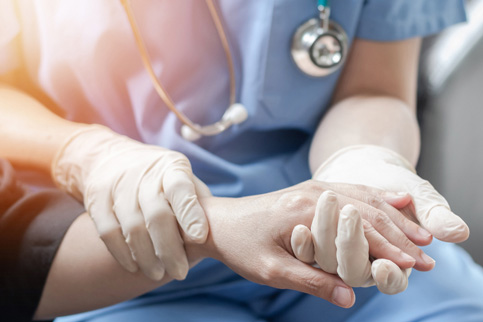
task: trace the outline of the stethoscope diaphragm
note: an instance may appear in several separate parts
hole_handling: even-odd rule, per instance
[[[332,73],[342,66],[347,55],[348,42],[348,38],[346,33],[342,27],[333,21],[329,20],[329,8],[323,8],[319,20],[315,18],[309,20],[300,26],[296,31],[292,39],[291,52],[292,57],[297,66],[306,74],[315,77],[321,77],[326,76]]]

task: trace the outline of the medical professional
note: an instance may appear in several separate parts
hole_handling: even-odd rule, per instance
[[[230,101],[230,94],[247,109],[247,118],[234,116],[231,123],[238,123],[217,136],[196,137],[196,128],[186,131],[179,119],[167,109],[170,100],[160,97],[143,65],[123,7],[119,2],[97,1],[77,3],[16,1],[1,12],[11,27],[2,37],[2,73],[6,82],[18,89],[2,89],[2,143],[2,155],[14,164],[39,168],[51,173],[58,186],[83,202],[94,221],[86,221],[85,216],[75,219],[82,209],[76,202],[49,189],[47,208],[57,211],[56,245],[71,222],[75,220],[59,250],[60,272],[77,272],[60,280],[82,281],[82,273],[95,273],[96,264],[85,267],[65,264],[76,260],[94,239],[81,232],[97,230],[116,259],[126,268],[134,272],[139,264],[143,273],[156,280],[164,274],[183,279],[188,261],[213,254],[202,247],[218,249],[217,258],[245,277],[281,288],[296,288],[288,283],[297,271],[270,269],[263,280],[256,277],[256,267],[242,266],[263,249],[256,248],[268,240],[247,237],[266,236],[270,229],[255,220],[272,220],[269,228],[282,233],[284,241],[297,223],[292,213],[314,213],[314,205],[306,205],[324,190],[340,190],[340,202],[351,196],[350,189],[337,187],[333,182],[363,185],[393,192],[411,193],[414,212],[425,229],[419,232],[410,224],[393,219],[414,244],[426,244],[430,238],[426,230],[441,240],[456,242],[468,237],[465,225],[451,214],[444,200],[412,171],[420,146],[414,111],[415,82],[419,38],[465,19],[460,1],[332,1],[329,15],[347,34],[346,64],[326,75],[314,75],[296,64],[290,49],[296,29],[319,14],[316,1],[219,1],[218,6],[231,47],[235,82],[230,82],[230,66],[208,7],[202,1],[133,2],[133,8],[157,78],[162,81],[176,106],[198,124],[210,124],[220,119]],[[186,280],[172,283],[127,303],[63,320],[124,320],[160,318],[214,320],[320,320],[386,320],[397,315],[401,320],[482,318],[481,292],[473,286],[483,283],[481,269],[454,245],[435,242],[426,251],[439,263],[431,273],[413,273],[408,291],[389,298],[372,289],[356,289],[357,301],[352,310],[341,309],[319,298],[292,291],[279,290],[249,282],[216,260],[205,260],[191,270]],[[412,245],[404,248],[424,271],[435,265]],[[118,292],[107,277],[105,286],[80,284],[71,289],[102,289],[115,298]],[[309,275],[306,293],[324,291],[321,275]],[[44,292],[62,295],[62,287],[56,284],[56,261]],[[375,238],[391,239],[392,233],[384,234],[384,217],[374,216]],[[148,219],[150,211],[153,219],[158,212],[171,212],[165,225]],[[150,247],[163,249],[162,266],[145,249]],[[345,45],[343,37],[330,44],[307,48],[323,52],[329,46]],[[223,200],[209,197],[202,182],[208,185],[213,195],[237,198]],[[130,285],[124,275],[113,283],[122,289]],[[167,247],[159,231],[172,235],[169,240],[179,240]],[[180,236],[184,236],[188,258],[172,258],[183,254]],[[42,104],[71,122],[47,115]],[[34,101],[18,91],[24,88],[42,102]],[[314,178],[325,183],[303,182],[311,178],[308,153]],[[148,230],[140,230],[140,219],[148,221]],[[369,198],[367,203],[377,206],[381,199]],[[176,227],[175,216],[181,227],[180,231],[160,227]],[[85,124],[100,123],[114,130]],[[292,220],[279,222],[275,215]],[[119,231],[127,232],[127,244]],[[157,195],[142,201],[150,192]],[[113,263],[105,266],[104,277]],[[258,197],[239,197],[264,193]],[[402,239],[389,240],[397,245]],[[70,246],[79,248],[69,253]]]

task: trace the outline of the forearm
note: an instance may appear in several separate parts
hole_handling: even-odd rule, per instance
[[[96,309],[115,304],[135,297],[154,289],[173,280],[167,275],[160,281],[156,282],[148,278],[141,272],[131,273],[122,268],[109,252],[100,238],[92,221],[87,214],[83,214],[75,221],[67,232],[52,264],[35,317],[37,319],[44,319]],[[185,246],[191,267],[202,258],[201,251],[202,246],[188,241]]]
[[[51,112],[43,105],[31,97],[15,89],[0,85],[0,157],[8,159],[13,164],[17,166],[33,168],[49,173],[52,159],[65,138],[78,128],[85,125],[65,120]]]
[[[319,126],[314,136],[310,151],[310,166],[312,173],[331,155],[338,150],[351,145],[366,144],[376,145],[388,148],[398,153],[415,165],[419,155],[420,143],[419,128],[415,114],[407,103],[393,97],[373,96],[367,95],[350,97],[340,101],[330,109]]]

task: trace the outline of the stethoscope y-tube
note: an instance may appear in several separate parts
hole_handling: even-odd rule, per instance
[[[305,74],[315,77],[321,77],[331,74],[341,66],[345,60],[348,40],[345,31],[337,24],[330,20],[330,6],[327,0],[318,0],[319,18],[312,18],[297,29],[292,39],[291,54],[295,63]],[[222,133],[235,124],[239,124],[245,121],[248,116],[246,108],[241,104],[235,102],[236,96],[236,86],[233,60],[225,32],[213,0],[205,0],[215,25],[225,53],[229,68],[230,80],[230,105],[219,121],[209,125],[201,125],[193,122],[181,111],[176,108],[173,101],[154,73],[149,55],[136,22],[129,0],[121,0],[127,15],[144,65],[150,77],[156,91],[162,100],[183,124],[181,128],[181,134],[186,140],[194,141],[203,136],[212,136]]]

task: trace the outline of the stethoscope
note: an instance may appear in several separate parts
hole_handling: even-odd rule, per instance
[[[292,40],[291,52],[294,62],[305,74],[315,77],[321,77],[331,74],[341,66],[345,60],[348,42],[346,32],[337,24],[330,20],[330,6],[327,0],[318,0],[319,19],[315,18],[309,20],[297,29]],[[205,0],[213,20],[223,47],[229,67],[230,81],[230,105],[219,121],[209,125],[201,125],[193,122],[181,111],[176,108],[174,102],[155,75],[148,53],[135,19],[129,0],[121,0],[129,20],[144,65],[150,77],[156,91],[162,100],[183,124],[181,128],[181,134],[187,141],[194,141],[204,136],[212,136],[222,133],[235,124],[239,124],[245,121],[248,116],[246,108],[241,104],[235,102],[236,96],[236,87],[234,67],[232,56],[225,32],[213,0]]]

